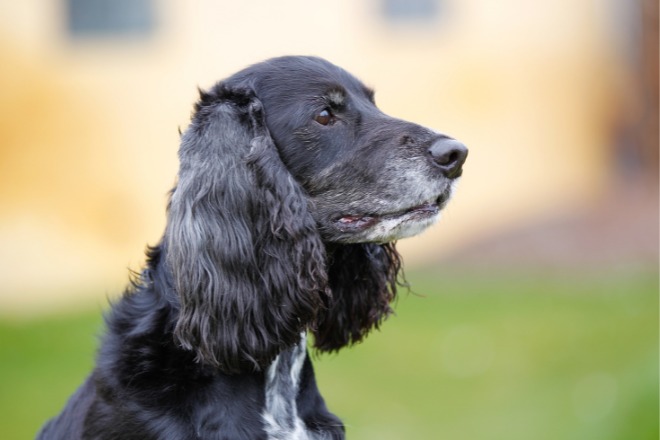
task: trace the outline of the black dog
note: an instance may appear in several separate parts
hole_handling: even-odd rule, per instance
[[[170,198],[167,227],[161,243],[148,251],[148,266],[110,312],[96,367],[59,416],[48,422],[38,437],[42,439],[218,439],[281,440],[344,439],[343,423],[328,411],[317,388],[306,345],[306,332],[313,334],[314,346],[321,351],[333,351],[361,340],[389,314],[401,263],[392,241],[419,233],[435,221],[452,193],[453,184],[460,175],[468,150],[459,142],[425,128],[384,115],[374,104],[373,92],[347,72],[317,57],[282,57],[251,66],[201,94],[189,127],[181,137],[179,181]]]

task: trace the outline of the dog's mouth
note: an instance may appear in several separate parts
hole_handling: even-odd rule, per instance
[[[435,199],[406,209],[390,213],[382,214],[372,214],[344,215],[335,220],[335,224],[340,231],[345,232],[359,232],[370,228],[381,222],[390,220],[400,224],[406,222],[419,222],[436,217],[444,207],[448,201],[450,194],[447,190]]]

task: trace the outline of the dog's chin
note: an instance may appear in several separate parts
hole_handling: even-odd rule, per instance
[[[426,212],[413,212],[405,214],[401,216],[381,219],[371,227],[364,231],[364,234],[359,234],[355,237],[357,242],[369,242],[382,244],[417,235],[438,221],[440,217],[440,210],[435,210],[434,214],[430,210]]]
[[[449,189],[433,200],[399,211],[382,214],[343,215],[332,222],[331,228],[334,236],[332,241],[346,243],[386,243],[417,235],[439,220],[442,210],[449,200],[452,191]]]

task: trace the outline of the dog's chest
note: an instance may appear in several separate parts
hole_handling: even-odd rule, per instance
[[[268,440],[312,440],[320,438],[308,431],[303,421],[299,418],[296,400],[298,394],[302,369],[306,356],[306,338],[304,333],[299,344],[279,354],[267,370],[265,386],[265,405],[262,415],[265,425],[265,430],[268,436]]]

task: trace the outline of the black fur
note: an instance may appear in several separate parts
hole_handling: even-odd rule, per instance
[[[455,141],[425,128],[383,115],[373,103],[373,93],[347,72],[323,60],[310,57],[280,57],[250,67],[200,94],[191,123],[181,138],[179,177],[168,207],[168,222],[162,242],[149,250],[146,269],[107,314],[107,327],[93,372],[59,415],[47,424],[38,437],[42,439],[343,439],[343,424],[327,410],[316,386],[311,360],[307,356],[288,392],[295,391],[295,401],[288,399],[285,413],[302,419],[305,432],[267,430],[264,421],[266,383],[278,379],[265,373],[277,357],[290,352],[305,332],[312,332],[317,349],[330,352],[360,341],[390,313],[402,262],[392,241],[419,232],[431,223],[448,199],[466,155],[465,147],[445,146]],[[287,357],[276,374],[285,375],[295,362]]]

